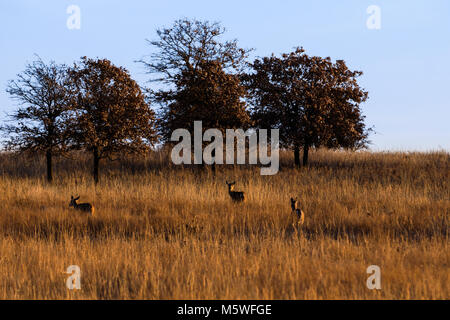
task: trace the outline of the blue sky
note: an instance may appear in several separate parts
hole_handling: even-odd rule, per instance
[[[63,1],[1,0],[0,5],[0,45],[2,58],[0,62],[0,120],[16,106],[5,91],[8,80],[15,78],[17,73],[22,72],[26,63],[32,61],[36,53],[45,61],[53,60],[57,62],[70,64],[82,56],[108,58],[116,64],[126,67],[141,85],[146,85],[147,76],[142,66],[134,62],[152,51],[144,39],[155,39],[157,27],[168,26],[176,19],[184,17],[220,21],[227,29],[226,38],[237,38],[242,47],[255,49],[252,56],[262,56],[290,51],[297,46],[303,46],[309,54],[345,60],[352,69],[362,70],[364,74],[360,79],[361,84],[369,93],[369,99],[362,107],[368,125],[375,127],[376,134],[371,136],[373,150],[450,150],[450,98],[450,0],[417,1],[391,0],[293,1],[236,0],[222,1],[143,1],[79,0]],[[65,24],[70,15],[66,13],[68,5],[77,5],[81,10],[81,30],[69,30]],[[370,15],[366,11],[370,5],[377,5],[381,10],[381,30],[369,30],[365,23]]]

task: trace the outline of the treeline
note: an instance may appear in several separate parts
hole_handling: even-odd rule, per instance
[[[118,155],[147,153],[156,143],[168,144],[173,130],[180,128],[188,129],[192,134],[194,121],[202,121],[204,130],[211,128],[224,129],[279,128],[281,146],[294,151],[295,165],[300,166],[300,150],[303,150],[303,164],[307,165],[309,148],[324,146],[331,148],[360,148],[366,146],[368,133],[360,107],[369,95],[356,82],[362,71],[350,71],[344,61],[307,55],[303,48],[297,48],[291,53],[261,58],[248,63],[249,49],[240,48],[236,40],[228,41],[222,40],[225,30],[219,23],[183,19],[175,21],[171,27],[157,30],[157,39],[148,43],[154,49],[149,58],[137,61],[145,66],[151,82],[164,89],[141,88],[123,67],[116,66],[106,59],[84,58],[70,66],[54,63],[44,63],[40,58],[26,66],[25,70],[8,83],[7,91],[19,105],[1,129],[6,136],[6,151],[44,153],[47,160],[47,180],[52,181],[52,161],[54,157],[67,155],[71,150],[83,150],[92,153],[94,181],[98,183],[100,160]]]

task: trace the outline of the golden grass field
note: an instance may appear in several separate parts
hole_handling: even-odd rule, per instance
[[[90,175],[90,158],[80,155],[75,159],[60,159],[56,164],[55,181],[51,186],[44,181],[45,165],[43,159],[19,157],[6,154],[0,156],[0,299],[449,299],[449,262],[450,156],[447,152],[413,153],[332,152],[319,150],[311,154],[310,168],[293,169],[290,154],[282,154],[282,171],[274,176],[261,176],[257,167],[218,167],[215,179],[208,170],[169,166],[167,157],[162,153],[156,153],[144,159],[128,159],[102,164],[100,185],[95,186]],[[298,197],[306,216],[305,223],[299,234],[290,225],[290,195]],[[97,209],[92,219],[68,207],[71,194],[81,196],[80,202],[92,202]],[[81,290],[71,291],[66,288],[66,267],[77,264],[81,269]],[[371,265],[381,266],[382,290],[368,290],[366,268]],[[246,191],[248,201],[243,204],[232,204],[225,183],[227,179],[237,181],[236,190]]]

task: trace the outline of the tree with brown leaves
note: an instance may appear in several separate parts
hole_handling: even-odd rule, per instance
[[[169,142],[173,130],[181,128],[188,129],[192,134],[194,121],[202,121],[203,129],[215,128],[223,130],[229,128],[247,128],[250,124],[250,118],[243,101],[246,91],[240,81],[238,74],[243,67],[249,51],[238,47],[236,40],[230,41],[221,41],[221,37],[225,31],[219,24],[194,20],[183,19],[175,21],[173,27],[157,30],[159,40],[149,42],[156,50],[150,62],[142,61],[153,78],[152,81],[158,81],[167,85],[163,90],[149,91],[151,100],[161,105],[159,126],[164,142]]]
[[[311,57],[306,54],[302,48],[297,48],[294,52],[277,57],[273,55],[262,59],[256,59],[251,66],[254,72],[242,75],[242,79],[248,89],[252,106],[252,115],[259,128],[279,128],[281,143],[285,146],[294,150],[295,165],[300,167],[300,149],[303,148],[303,165],[307,165],[309,148],[324,146],[332,148],[360,148],[366,146],[368,134],[364,122],[364,117],[361,113],[360,104],[366,100],[368,95],[357,83],[357,79],[363,72],[349,70],[344,61],[340,60],[333,63],[330,58]]]
[[[216,61],[205,61],[200,63],[196,71],[192,70],[185,70],[176,83],[176,90],[171,94],[159,94],[155,96],[170,103],[162,106],[160,116],[159,125],[163,141],[169,142],[173,131],[180,128],[187,129],[192,135],[194,131],[194,121],[202,121],[202,133],[209,128],[215,128],[221,130],[224,134],[226,129],[248,128],[251,123],[250,116],[246,109],[246,105],[242,98],[246,95],[246,90],[240,83],[239,77],[236,75],[228,74],[224,72],[220,63]],[[214,174],[216,168],[213,162],[211,168]],[[215,150],[213,150],[213,157],[215,157]]]
[[[95,182],[99,182],[99,166],[100,160],[106,158],[111,159],[118,154],[141,154],[147,152],[156,140],[155,123],[155,116],[153,111],[146,102],[139,86],[130,76],[125,68],[114,66],[108,59],[90,59],[83,57],[80,63],[75,65],[70,71],[73,86],[77,93],[73,101],[73,109],[71,121],[71,131],[74,147],[85,149],[93,154],[93,173]]]
[[[216,128],[225,132],[225,129],[247,128],[251,122],[250,117],[246,109],[246,104],[242,100],[246,93],[245,89],[240,83],[239,77],[236,75],[228,74],[224,72],[220,63],[213,61],[200,63],[196,71],[192,70],[185,70],[176,82],[176,90],[171,94],[159,94],[155,96],[162,100],[169,102],[161,108],[160,124],[163,141],[169,141],[171,134],[175,129],[184,128],[193,133],[194,125],[194,121],[202,121],[202,125],[205,130],[209,128]]]
[[[69,107],[70,92],[68,90],[67,68],[63,65],[59,65],[52,62],[45,64],[40,58],[27,65],[24,72],[18,75],[16,80],[10,81],[6,91],[19,103],[19,107],[9,117],[12,123],[3,127],[2,131],[7,134],[6,149],[26,153],[44,153],[46,157],[48,183],[53,181],[53,157],[64,154],[68,151],[67,118],[67,111]]]

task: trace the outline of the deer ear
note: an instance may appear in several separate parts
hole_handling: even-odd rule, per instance
[[[72,195],[71,198],[72,201],[74,199]]]
[[[78,196],[78,197],[73,200],[79,200],[80,196]]]

